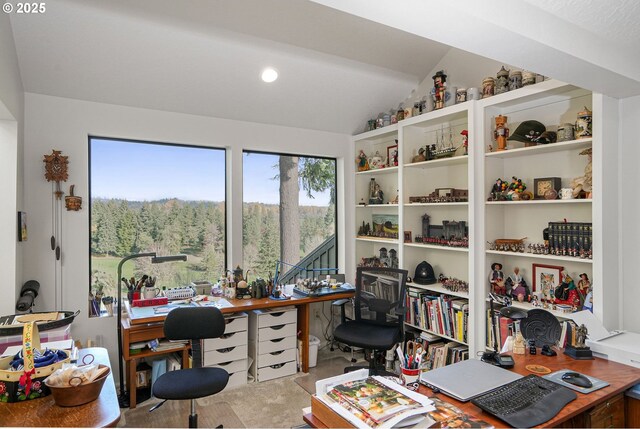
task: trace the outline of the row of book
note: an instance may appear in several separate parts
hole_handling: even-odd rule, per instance
[[[464,299],[457,299],[445,294],[435,294],[432,292],[413,288],[409,288],[406,295],[406,305],[408,309],[404,320],[409,324],[432,332],[439,335],[443,335],[461,342],[467,342],[468,320],[469,309],[468,300]]]
[[[464,360],[468,359],[469,355],[469,350],[468,346],[452,341],[446,341],[442,338],[427,332],[421,332],[419,333],[407,330],[405,336],[426,351],[423,361],[422,370],[428,370],[435,369]]]
[[[489,348],[494,349],[497,341],[497,348],[498,350],[502,349],[507,338],[515,335],[515,328],[513,319],[501,315],[498,309],[494,309],[493,315],[490,309],[487,310],[487,344]],[[494,336],[493,327],[495,323],[495,337]]]
[[[571,249],[589,251],[592,245],[593,226],[591,222],[549,222],[548,226],[549,246],[553,254],[563,250],[568,251]]]

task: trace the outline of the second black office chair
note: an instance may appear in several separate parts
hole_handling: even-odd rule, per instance
[[[375,362],[381,353],[392,348],[395,344],[401,341],[403,324],[406,280],[408,271],[399,269],[358,267],[356,278],[356,292],[354,298],[354,320],[347,320],[343,307],[341,324],[334,331],[335,340],[353,347],[359,347],[373,351],[369,364],[369,374],[375,376],[378,372]],[[360,368],[356,367],[346,367],[345,372]]]
[[[223,368],[202,367],[202,339],[217,338],[224,334],[225,326],[225,320],[220,310],[214,307],[188,307],[175,309],[168,313],[164,325],[164,336],[170,340],[191,340],[192,354],[192,368],[167,372],[158,378],[152,386],[153,396],[165,400],[149,410],[153,411],[169,400],[191,400],[191,412],[189,416],[189,428],[197,428],[197,415],[195,407],[195,399],[213,395],[223,390],[228,383],[229,375]]]

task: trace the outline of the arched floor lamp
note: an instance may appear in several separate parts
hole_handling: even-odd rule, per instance
[[[187,261],[187,255],[157,256],[155,252],[133,254],[125,257],[120,261],[117,268],[118,288],[118,307],[117,322],[118,344],[119,368],[119,373],[120,393],[118,397],[119,406],[122,408],[129,408],[129,398],[124,386],[123,360],[122,339],[122,327],[121,323],[122,309],[121,289],[122,267],[125,262],[132,259],[147,257],[151,257],[151,263],[153,264],[176,261]]]

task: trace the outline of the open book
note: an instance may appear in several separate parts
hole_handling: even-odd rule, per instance
[[[334,377],[335,382],[325,383],[322,387],[324,392],[317,392],[318,398],[329,405],[336,412],[359,428],[375,428],[398,427],[416,424],[417,422],[428,423],[422,421],[429,418],[424,415],[435,408],[430,405],[431,401],[423,395],[410,391],[399,385],[382,377],[369,377],[365,375],[365,378],[346,380],[341,377]]]

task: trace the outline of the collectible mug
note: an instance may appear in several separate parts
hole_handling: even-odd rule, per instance
[[[158,288],[149,288],[145,287],[143,293],[144,300],[145,299],[152,299],[157,297],[160,293],[160,289]]]
[[[467,89],[467,100],[480,100],[481,98],[481,96],[479,88],[475,87],[474,87]]]
[[[560,191],[560,198],[564,200],[571,199],[573,199],[573,190],[570,188],[562,188]]]

